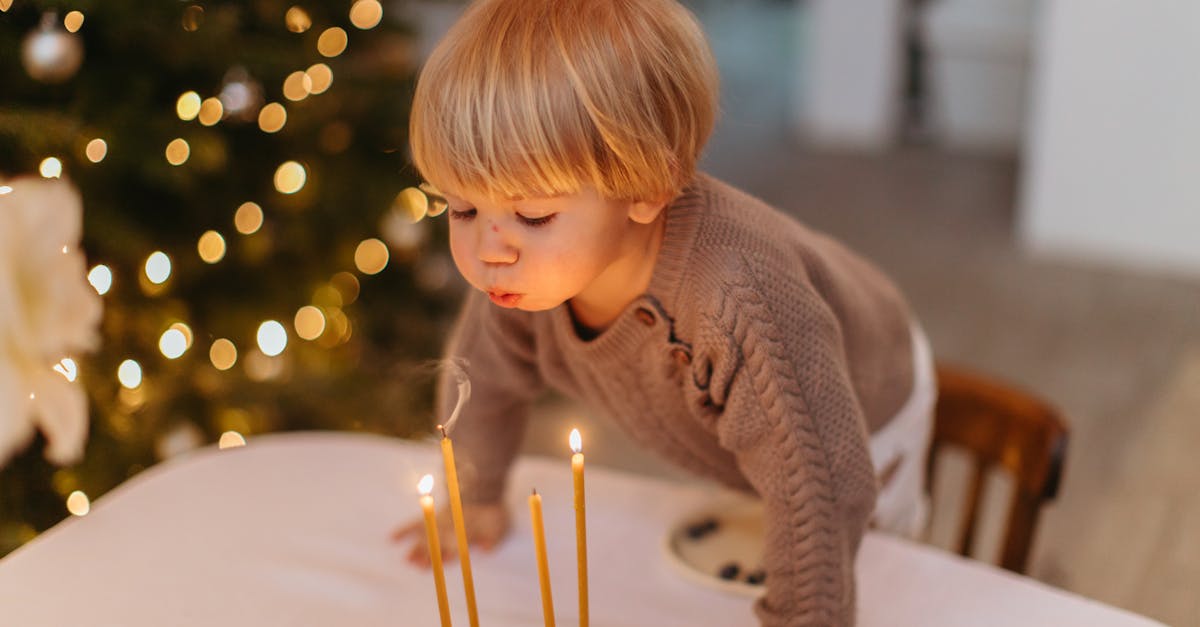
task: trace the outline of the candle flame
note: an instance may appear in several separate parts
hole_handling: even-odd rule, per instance
[[[579,430],[577,428],[572,430],[569,436],[569,442],[571,450],[575,453],[580,453],[582,446],[581,438]]]
[[[427,474],[422,477],[418,483],[418,491],[423,496],[429,495],[432,491],[433,487],[434,479],[431,474]]]

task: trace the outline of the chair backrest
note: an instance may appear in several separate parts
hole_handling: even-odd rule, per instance
[[[954,445],[969,452],[975,464],[958,536],[957,551],[968,556],[976,539],[981,496],[987,472],[997,466],[1014,478],[1013,496],[1008,509],[1000,563],[1002,567],[1020,573],[1025,572],[1041,505],[1056,497],[1061,478],[1068,439],[1068,428],[1056,410],[1043,400],[988,377],[943,364],[937,366],[939,396],[936,408],[934,433],[929,458],[928,489],[932,484],[935,460],[942,445]]]

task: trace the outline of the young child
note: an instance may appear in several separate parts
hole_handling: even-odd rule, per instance
[[[868,523],[912,535],[924,524],[922,485],[934,387],[927,346],[899,292],[879,271],[847,249],[746,194],[694,170],[715,118],[719,85],[714,59],[696,19],[674,0],[478,0],[437,47],[420,76],[411,116],[411,145],[415,166],[449,201],[450,246],[457,267],[471,286],[446,352],[467,362],[474,392],[453,434],[462,477],[471,541],[491,547],[509,530],[502,497],[532,401],[548,386],[604,411],[637,441],[690,471],[762,498],[766,517],[766,594],[754,608],[764,625],[852,625],[855,614],[854,557]],[[453,380],[441,384],[440,415],[449,415],[457,396]],[[424,546],[410,556],[420,562]]]

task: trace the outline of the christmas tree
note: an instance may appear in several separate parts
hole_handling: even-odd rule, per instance
[[[295,3],[272,0],[134,3],[87,0],[65,1],[0,0],[0,182],[22,173],[69,179],[82,193],[89,280],[104,297],[101,349],[78,358],[78,376],[90,399],[91,429],[85,456],[79,464],[59,469],[44,461],[37,443],[0,470],[0,556],[67,515],[67,500],[77,490],[92,499],[148,466],[199,445],[285,429],[348,429],[409,435],[429,428],[433,376],[421,365],[437,355],[444,324],[458,294],[452,264],[439,244],[442,225],[423,218],[440,208],[435,198],[424,195],[406,158],[408,110],[416,61],[413,33],[374,0]]]

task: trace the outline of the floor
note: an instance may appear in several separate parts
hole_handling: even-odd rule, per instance
[[[794,59],[803,35],[801,5],[775,0],[692,1],[710,36],[722,69],[724,117],[708,151],[705,168],[850,244],[884,268],[906,292],[927,330],[939,359],[963,364],[1006,379],[1052,400],[1066,415],[1073,431],[1060,499],[1045,512],[1036,540],[1030,575],[1054,585],[1176,625],[1200,625],[1200,473],[1193,447],[1200,441],[1200,277],[1171,277],[1028,256],[1015,239],[1014,199],[1019,182],[1017,164],[1010,159],[949,154],[929,146],[906,146],[884,157],[821,153],[807,148],[785,129],[797,71],[783,60]],[[527,439],[527,451],[561,455],[568,425],[582,424],[589,432],[589,461],[672,477],[682,476],[636,449],[600,418],[561,399],[551,398],[540,406],[538,424]]]

